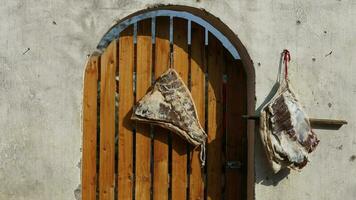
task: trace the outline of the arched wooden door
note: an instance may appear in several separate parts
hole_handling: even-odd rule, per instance
[[[194,199],[235,200],[246,198],[246,126],[241,117],[246,111],[246,77],[240,60],[235,60],[216,37],[211,34],[205,34],[204,27],[181,18],[161,17],[155,17],[154,24],[150,18],[138,21],[135,28],[132,24],[119,33],[119,37],[111,42],[101,55],[91,55],[86,68],[84,86],[83,155],[82,178],[82,194],[84,200],[111,200],[116,199],[123,200],[170,199],[177,200]],[[160,127],[130,121],[133,106],[144,95],[155,79],[170,67],[176,69],[191,91],[199,116],[200,121],[208,134],[206,167],[201,169],[198,156],[199,150],[193,151],[190,145],[179,137]],[[173,21],[173,29],[169,25]],[[191,29],[187,28],[191,23]]]

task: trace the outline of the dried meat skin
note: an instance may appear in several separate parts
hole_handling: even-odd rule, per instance
[[[134,109],[131,119],[152,124],[158,125],[171,131],[177,134],[194,146],[201,146],[201,157],[202,165],[204,165],[204,158],[205,143],[207,136],[200,123],[197,114],[196,107],[189,91],[182,80],[174,69],[169,69],[157,79],[155,83],[141,100],[137,104]]]
[[[306,165],[308,161],[308,154],[312,152],[315,149],[319,142],[316,135],[311,128],[309,120],[302,108],[291,88],[289,82],[286,78],[280,85],[278,90],[274,96],[262,109],[260,119],[260,134],[268,159],[274,172],[276,173],[283,168],[300,169]]]

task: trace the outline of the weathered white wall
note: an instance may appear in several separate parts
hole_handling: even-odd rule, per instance
[[[155,0],[145,1],[141,0],[73,1],[29,1],[17,0],[9,1],[1,0],[0,5],[0,173],[0,199],[19,200],[75,199],[75,192],[80,182],[80,169],[78,168],[81,155],[81,126],[80,121],[82,93],[82,76],[87,54],[91,53],[102,36],[116,20],[155,3],[188,5],[205,9],[218,17],[234,31],[246,47],[255,65],[256,73],[256,84],[257,107],[262,103],[272,87],[276,78],[280,53],[283,48],[288,48],[291,52],[290,78],[295,89],[310,116],[325,118],[343,118],[348,120],[350,124],[337,131],[316,130],[322,142],[311,156],[312,162],[300,173],[295,172],[273,176],[267,170],[265,157],[261,148],[260,140],[256,137],[256,199],[277,200],[321,199],[325,200],[341,198],[347,200],[356,199],[356,159],[352,159],[356,152],[356,108],[354,104],[356,97],[356,2],[352,0],[287,1],[283,0],[237,0],[164,1]]]

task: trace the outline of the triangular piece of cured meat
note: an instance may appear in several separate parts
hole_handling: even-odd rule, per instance
[[[260,135],[270,163],[274,172],[276,173],[283,168],[300,169],[306,165],[308,161],[308,153],[312,152],[319,142],[316,135],[312,130],[310,124],[309,119],[303,110],[294,93],[291,88],[287,75],[287,63],[289,60],[289,54],[286,50],[285,53],[285,72],[286,76],[279,82],[279,87],[273,98],[262,108],[260,118]]]
[[[188,89],[178,74],[174,69],[170,69],[161,75],[147,93],[137,104],[133,112],[131,119],[158,125],[164,128],[168,129],[177,134],[190,143],[195,146],[201,146],[201,159],[202,165],[204,165],[205,157],[205,143],[207,136],[199,122],[195,105]]]

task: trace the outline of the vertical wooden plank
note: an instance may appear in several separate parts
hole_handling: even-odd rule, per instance
[[[151,24],[151,19],[147,19],[139,22],[138,21],[137,41],[137,55],[136,90],[136,101],[139,101],[146,93],[151,84],[152,60],[152,47]],[[136,199],[142,200],[146,200],[150,199],[150,185],[151,181],[150,168],[150,147],[151,143],[150,132],[150,125],[143,123],[136,123],[136,177],[136,183],[135,195]]]
[[[153,167],[154,165],[153,190],[153,200],[168,200],[168,189],[169,185],[168,180],[168,137],[169,131],[160,127],[156,126],[154,128],[154,160]],[[155,79],[156,79],[169,68],[170,56],[169,28],[169,17],[156,17],[156,32],[155,55]]]
[[[96,161],[97,139],[97,109],[98,77],[98,73],[99,57],[94,56],[89,59],[85,70],[84,83],[83,110],[83,136],[82,175],[82,200],[96,200],[96,182],[97,178],[96,167]]]
[[[205,78],[206,66],[205,43],[205,32],[204,28],[199,25],[192,22],[191,29],[191,54],[190,58],[191,72],[191,93],[196,106],[197,107],[198,117],[201,124],[204,128],[205,120]],[[203,181],[201,165],[199,157],[199,149],[197,149],[192,152],[191,164],[190,185],[190,195],[189,199],[194,200],[204,200],[204,185]]]
[[[112,41],[105,51],[101,57],[101,82],[100,105],[100,160],[99,183],[99,194],[100,200],[114,200],[114,188],[115,184],[114,180],[115,142],[114,144],[115,136],[115,95],[116,85],[115,81],[116,67],[116,48],[117,46],[116,41]]]
[[[187,143],[183,140],[177,135],[173,133],[172,140],[172,200],[181,200],[186,199],[187,185]],[[187,30],[187,20],[177,18],[173,18],[173,44],[174,42],[173,51],[173,66],[178,73],[187,86],[188,82],[189,62],[188,55]]]
[[[227,130],[226,153],[227,161],[239,163],[245,163],[245,146],[243,140],[245,136],[245,127],[244,122],[241,116],[244,114],[246,107],[246,85],[244,73],[242,64],[240,60],[233,60],[232,55],[227,55],[228,58],[226,59],[227,75],[228,76],[226,93],[227,97],[226,102],[227,112],[226,110],[227,124]],[[245,184],[244,180],[245,173],[242,168],[231,168],[233,169],[226,168],[226,200],[241,200],[245,199]]]
[[[222,199],[222,184],[223,186],[222,177],[222,147],[223,125],[223,104],[222,106],[223,98],[222,93],[224,68],[223,47],[219,41],[211,34],[209,34],[208,53],[208,106],[208,134],[207,157],[207,199],[211,200]]]
[[[132,200],[133,182],[133,124],[130,119],[132,112],[132,108],[134,103],[133,84],[134,55],[133,26],[128,26],[124,31],[120,33],[119,42],[119,102],[118,115],[119,123],[118,121],[119,141],[118,150],[119,154],[118,159],[118,199],[123,200]]]

